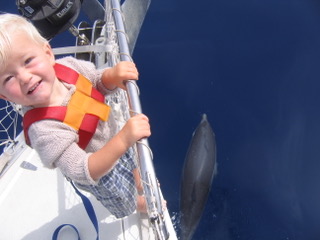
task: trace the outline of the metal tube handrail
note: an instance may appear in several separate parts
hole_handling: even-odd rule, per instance
[[[144,138],[136,144],[137,150],[138,151],[141,176],[143,183],[149,210],[150,217],[151,221],[156,221],[159,228],[157,231],[160,236],[157,236],[161,239],[168,239],[169,234],[165,225],[163,217],[162,203],[161,194],[155,174],[152,159],[148,142],[147,138]],[[121,12],[119,0],[111,0],[111,6],[113,13],[116,29],[117,34],[120,53],[120,61],[132,61],[126,35],[125,34],[125,28]],[[131,111],[135,113],[142,113],[141,105],[137,89],[133,81],[128,81],[126,85]],[[147,194],[153,194],[155,198],[156,204],[156,209],[150,207],[153,199],[148,198]]]

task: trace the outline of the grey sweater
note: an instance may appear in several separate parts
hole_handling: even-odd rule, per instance
[[[88,158],[92,152],[94,152],[98,150],[111,138],[109,122],[108,121],[104,122],[100,120],[98,126],[94,135],[85,150],[82,150],[77,144],[79,137],[76,130],[69,126],[59,121],[51,120],[42,120],[32,124],[29,129],[29,136],[31,145],[38,153],[44,165],[49,168],[59,168],[64,175],[72,180],[81,184],[95,184],[98,182],[93,180],[90,176],[88,168]],[[75,70],[83,75],[90,80],[97,89],[103,94],[112,93],[102,85],[101,78],[102,70],[96,70],[95,66],[91,62],[81,61],[71,57],[68,57],[57,60],[57,63],[65,65]],[[70,91],[66,98],[61,100],[61,106],[66,106],[75,90],[75,86],[64,83]],[[24,112],[28,111],[31,107],[23,107]]]

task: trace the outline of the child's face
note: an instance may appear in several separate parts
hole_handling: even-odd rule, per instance
[[[9,53],[7,65],[4,69],[0,71],[0,98],[19,104],[26,106],[42,107],[50,105],[54,98],[53,93],[56,80],[55,73],[53,67],[55,62],[53,53],[48,43],[41,45],[36,43],[28,36],[22,33],[18,33],[13,37],[12,48]]]

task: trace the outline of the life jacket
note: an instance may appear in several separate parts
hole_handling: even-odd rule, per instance
[[[72,96],[67,106],[57,106],[37,108],[32,109],[26,112],[23,118],[23,126],[26,143],[30,146],[30,140],[28,134],[29,127],[35,122],[47,119],[58,120],[70,126],[78,131],[79,137],[78,145],[83,149],[85,149],[96,130],[99,120],[107,121],[110,111],[110,107],[104,103],[104,97],[98,90],[94,88],[89,80],[74,70],[61,64],[56,63],[54,67],[56,75],[59,80],[76,86],[76,91]]]

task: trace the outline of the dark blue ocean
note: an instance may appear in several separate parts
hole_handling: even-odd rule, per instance
[[[171,214],[178,225],[180,177],[187,149],[193,132],[200,121],[202,113],[206,113],[216,134],[218,173],[214,179],[207,206],[199,227],[193,239],[200,240],[320,240],[320,60],[320,2],[316,0],[209,0],[201,1],[179,0],[153,0],[141,31],[133,57],[139,69],[140,75],[139,83],[143,110],[149,116],[153,133],[149,140],[153,151],[156,171]],[[14,1],[1,2],[1,11],[16,12]]]

